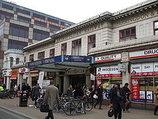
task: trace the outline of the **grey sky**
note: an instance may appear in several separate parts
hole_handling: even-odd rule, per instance
[[[7,1],[11,1],[17,4],[31,9],[45,13],[53,16],[67,20],[73,22],[77,23],[102,13],[106,11],[112,12],[112,13],[131,6],[142,2],[146,0],[9,0]]]

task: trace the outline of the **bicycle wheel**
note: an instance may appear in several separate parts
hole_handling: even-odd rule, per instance
[[[93,107],[93,103],[91,102],[85,102],[84,105],[86,111],[91,111]]]
[[[64,110],[65,114],[69,116],[74,114],[74,113],[76,109],[76,108],[75,104],[72,102],[66,102],[64,106]]]

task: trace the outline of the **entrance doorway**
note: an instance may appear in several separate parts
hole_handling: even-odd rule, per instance
[[[86,78],[85,75],[79,75],[75,76],[70,76],[70,84],[74,87],[81,87],[82,86],[83,88],[83,84],[84,86],[86,82]]]

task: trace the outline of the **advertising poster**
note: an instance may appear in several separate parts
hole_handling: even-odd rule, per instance
[[[132,94],[132,99],[135,100],[139,99],[139,95],[140,97],[139,93],[140,89],[139,84],[139,79],[137,78],[132,78],[132,92],[135,92],[133,93]]]
[[[145,91],[140,91],[140,96],[139,97],[140,99],[144,99],[145,101]]]
[[[150,102],[153,103],[153,91],[146,91],[146,102]]]

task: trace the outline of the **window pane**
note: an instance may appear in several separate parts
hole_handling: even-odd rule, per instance
[[[158,30],[155,30],[155,35],[158,35]]]
[[[155,29],[157,29],[158,27],[158,22],[155,22]]]
[[[130,29],[127,29],[126,32],[126,36],[129,36],[130,34]]]
[[[26,42],[18,41],[9,39],[8,42],[8,49],[20,49],[21,50],[29,44]]]
[[[131,30],[131,34],[136,34],[136,32],[135,28],[132,28]]]

